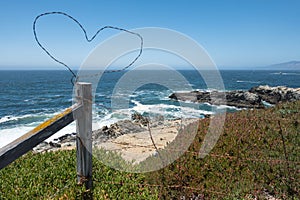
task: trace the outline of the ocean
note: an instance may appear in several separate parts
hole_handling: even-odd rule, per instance
[[[0,148],[32,129],[39,124],[57,114],[72,105],[73,101],[73,86],[70,80],[72,75],[67,71],[0,71]],[[150,116],[157,116],[162,115],[165,119],[186,118],[202,118],[206,114],[213,114],[219,110],[226,108],[227,112],[232,112],[240,110],[234,107],[222,106],[215,106],[214,112],[212,112],[212,105],[205,103],[200,105],[189,102],[185,102],[184,106],[178,102],[169,99],[168,96],[174,92],[178,91],[201,90],[208,90],[214,88],[208,88],[200,75],[194,71],[190,70],[178,70],[178,73],[182,75],[187,81],[187,85],[183,85],[168,75],[168,71],[164,71],[163,81],[172,86],[173,90],[165,86],[154,83],[148,83],[139,87],[129,95],[126,93],[117,93],[120,98],[124,98],[128,103],[128,108],[112,108],[112,96],[117,96],[113,92],[118,82],[127,72],[106,73],[101,77],[95,93],[95,101],[93,107],[93,129],[108,125],[123,119],[130,119],[133,112],[138,112],[144,115]],[[300,71],[267,71],[225,70],[220,72],[226,90],[247,90],[255,86],[262,85],[296,87],[300,87]],[[75,123],[72,123],[47,140],[51,140],[64,134],[75,132]],[[163,73],[159,71],[143,71],[143,75],[149,74],[154,77]],[[131,83],[134,84],[135,79],[130,79]],[[180,88],[176,86],[180,84]]]

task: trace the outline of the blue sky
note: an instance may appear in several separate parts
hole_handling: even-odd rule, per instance
[[[203,1],[199,0],[179,1],[175,0],[127,1],[82,1],[52,0],[36,1],[30,0],[22,1],[11,0],[0,2],[0,69],[29,69],[33,68],[54,69],[62,68],[48,57],[38,46],[34,40],[32,29],[32,24],[35,17],[43,12],[56,11],[66,12],[81,22],[87,30],[90,37],[100,26],[109,25],[130,29],[146,27],[161,27],[175,30],[187,35],[203,46],[211,57],[219,67],[234,67],[249,68],[296,60],[300,60],[300,1],[294,0],[283,1],[269,0],[235,1],[231,0],[225,1]],[[83,40],[83,36],[79,29],[71,21],[59,16],[54,16],[41,19],[38,23],[37,28],[41,42],[58,58],[64,61],[74,68],[78,67],[93,48],[100,42],[117,33],[116,31],[104,31],[93,43],[88,44]]]

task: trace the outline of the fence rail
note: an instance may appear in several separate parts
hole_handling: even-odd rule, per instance
[[[29,151],[34,147],[57,132],[58,131],[74,121],[73,116],[73,109],[81,106],[76,105],[67,109],[61,113],[46,121],[41,124],[32,130],[18,138],[12,142],[0,149],[0,169],[5,167],[18,158]]]
[[[76,84],[75,93],[76,103],[61,113],[37,126],[37,127],[8,144],[2,148],[0,148],[0,170],[8,165],[29,151],[34,147],[48,138],[69,124],[76,120],[77,128],[77,138],[76,142],[77,150],[77,166],[78,182],[82,184],[86,184],[87,189],[91,189],[92,185],[91,170],[92,172],[92,143],[91,139],[92,131],[92,93],[91,84],[81,82]]]

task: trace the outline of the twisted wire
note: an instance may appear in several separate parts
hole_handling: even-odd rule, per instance
[[[78,25],[83,32],[85,37],[86,41],[89,42],[93,41],[97,36],[99,33],[105,29],[112,29],[125,32],[136,36],[140,39],[140,49],[138,55],[126,66],[121,69],[115,70],[105,71],[105,73],[119,72],[127,69],[135,63],[141,55],[143,50],[143,39],[141,35],[135,32],[130,31],[126,29],[117,27],[115,26],[104,26],[97,30],[97,32],[90,38],[88,37],[86,29],[83,26],[80,22],[73,17],[63,12],[59,12],[55,11],[56,12],[49,12],[43,13],[39,15],[34,19],[33,26],[33,32],[35,40],[41,49],[53,60],[59,64],[65,67],[72,75],[71,83],[74,85],[74,78],[76,83],[77,79],[78,80],[77,76],[71,68],[65,63],[54,56],[43,46],[39,40],[37,35],[36,26],[38,19],[44,16],[51,15],[62,15],[70,19]]]

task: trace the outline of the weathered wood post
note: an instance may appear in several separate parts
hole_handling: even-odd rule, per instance
[[[77,178],[78,184],[85,184],[86,190],[92,190],[92,85],[93,84],[89,83],[80,82],[76,84],[76,88],[75,94],[77,103],[82,104],[82,107],[80,111],[75,113],[76,124],[77,138],[76,142],[77,152]]]

